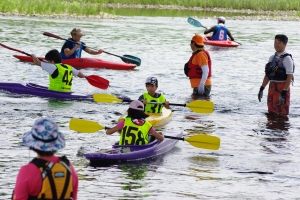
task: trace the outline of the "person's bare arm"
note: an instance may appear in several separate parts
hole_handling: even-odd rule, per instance
[[[81,46],[81,44],[79,41],[72,49],[66,48],[64,49],[64,53],[66,56],[67,57],[71,56],[73,53],[74,55],[74,53],[76,50],[77,49]]]
[[[31,55],[33,59],[33,61],[36,65],[41,66],[41,61],[37,58],[35,54],[31,54]]]
[[[261,86],[265,88],[267,85],[269,81],[269,78],[266,76],[265,75]]]
[[[288,90],[290,86],[291,80],[292,82],[293,74],[287,74],[287,78],[285,83],[284,90]]]
[[[164,106],[166,107],[164,108],[170,109],[169,101],[165,101]]]
[[[115,126],[111,128],[106,130],[106,134],[109,135],[121,130],[118,126],[117,124],[116,126]]]
[[[104,50],[100,49],[97,51],[92,49],[88,47],[87,47],[83,50],[86,52],[93,55],[101,54],[103,51]]]
[[[161,141],[164,140],[164,135],[161,133],[158,132],[154,130],[151,132],[151,136],[152,135],[156,138]]]
[[[81,78],[85,78],[86,77],[80,70],[77,76],[77,77]]]

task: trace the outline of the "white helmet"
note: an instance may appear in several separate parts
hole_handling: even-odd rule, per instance
[[[225,19],[226,21],[225,17],[221,17],[223,16],[216,18],[218,19],[218,23],[222,23],[225,24]]]

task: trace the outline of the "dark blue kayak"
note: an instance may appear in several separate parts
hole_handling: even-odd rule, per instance
[[[33,95],[35,96],[51,98],[62,99],[93,99],[93,96],[91,95],[78,94],[71,92],[60,92],[48,90],[48,87],[47,87],[32,83],[18,83],[4,82],[0,82],[0,90],[2,90],[17,94]]]

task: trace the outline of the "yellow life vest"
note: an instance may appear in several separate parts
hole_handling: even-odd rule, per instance
[[[49,88],[47,89],[51,90],[63,92],[71,92],[72,82],[73,73],[72,72],[72,68],[70,65],[64,64],[55,64],[58,70],[58,76],[54,78],[50,75],[49,76],[49,82],[50,80]]]
[[[45,160],[41,159],[35,158],[30,162],[34,164],[39,168],[42,176],[42,187],[38,196],[34,197],[29,197],[29,200],[33,199],[54,200],[71,200],[72,198],[73,187],[72,186],[72,178],[69,160],[64,156],[60,158],[60,162],[58,163],[49,162]]]
[[[162,113],[162,109],[164,105],[162,104],[146,104],[144,107],[144,111],[150,113]],[[143,95],[143,99],[147,101],[148,102],[158,102],[165,103],[166,100],[164,96],[165,95],[159,94],[158,97],[154,97],[149,94],[147,93],[149,92],[145,92]]]
[[[149,142],[148,140],[149,132],[152,126],[149,122],[141,119],[131,119],[130,117],[126,117],[124,120],[124,126],[121,132],[120,141],[119,140],[119,145],[139,145],[148,144]]]

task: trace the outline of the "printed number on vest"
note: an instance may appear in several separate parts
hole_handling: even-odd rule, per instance
[[[126,126],[123,129],[123,134],[124,134],[122,143],[123,145],[140,144],[138,145],[142,144],[145,144],[145,142],[142,136],[144,134],[140,131],[138,131],[138,128],[129,126],[130,127]],[[127,142],[129,141],[124,139],[129,137],[131,137],[131,143]],[[133,132],[137,132],[137,134],[135,133]],[[137,140],[136,138],[137,136]]]
[[[63,81],[66,85],[70,85],[71,87],[72,83],[72,78],[69,83],[69,79],[68,76],[71,75],[72,75],[72,71],[69,72],[69,74],[68,74],[68,70],[65,70],[64,74],[62,78],[62,83]]]
[[[221,30],[219,34],[219,40],[223,40],[224,38],[224,30]]]
[[[161,104],[153,104],[153,106],[151,106],[151,111],[152,113],[156,113],[157,112],[155,111],[160,112],[161,109],[163,105]],[[151,100],[151,102],[157,102],[155,100]],[[156,109],[157,107],[158,109],[159,110]]]

